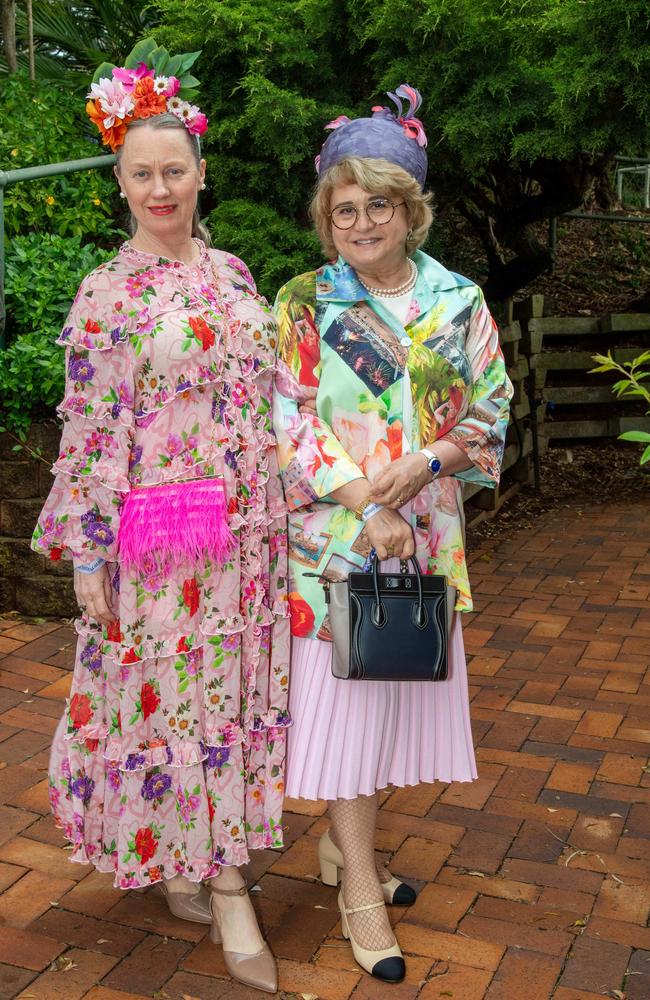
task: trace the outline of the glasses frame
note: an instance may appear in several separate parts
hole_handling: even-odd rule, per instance
[[[391,222],[394,217],[396,208],[406,204],[404,201],[396,203],[388,198],[382,199],[392,206],[392,212],[389,218],[383,222],[376,222],[370,215],[368,211],[369,205],[364,206],[360,209],[355,206],[348,206],[354,208],[355,214],[354,221],[348,226],[340,226],[335,222],[333,217],[338,208],[347,207],[343,204],[335,207],[328,215],[331,225],[341,231],[346,231],[353,228],[357,223],[361,212],[365,213],[366,216],[373,225],[385,225]]]

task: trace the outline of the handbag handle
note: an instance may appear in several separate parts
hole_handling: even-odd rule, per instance
[[[373,581],[375,596],[375,604],[373,605],[371,617],[374,625],[379,628],[383,627],[386,621],[386,612],[380,597],[378,573],[379,560],[375,552],[373,560]],[[425,622],[425,614],[423,602],[422,581],[421,571],[417,559],[411,557],[407,560],[414,568],[417,581],[418,596],[417,607],[415,617],[415,623],[418,627],[422,628]]]

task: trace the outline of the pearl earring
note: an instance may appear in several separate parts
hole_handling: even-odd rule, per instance
[[[122,191],[120,191],[120,198],[124,199],[126,196],[124,192]]]
[[[205,190],[206,188],[206,184],[204,183],[202,183],[200,187],[200,190]]]

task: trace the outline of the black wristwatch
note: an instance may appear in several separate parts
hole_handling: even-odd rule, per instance
[[[427,465],[431,475],[432,479],[436,479],[440,473],[442,467],[442,463],[441,461],[434,452],[426,448],[420,448],[419,453],[423,454],[427,460]]]

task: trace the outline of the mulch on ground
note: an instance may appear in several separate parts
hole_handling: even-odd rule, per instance
[[[380,812],[378,845],[396,872],[421,890],[414,906],[390,911],[409,970],[404,984],[388,988],[360,972],[341,933],[335,890],[320,884],[316,842],[326,826],[325,805],[287,802],[287,850],[258,852],[248,873],[256,888],[253,898],[280,969],[281,997],[369,1000],[390,995],[397,1000],[595,1000],[600,997],[646,1000],[650,995],[650,524],[648,496],[620,492],[605,502],[591,491],[586,504],[537,511],[520,527],[474,539],[470,563],[477,609],[464,623],[479,781],[463,785],[424,785],[384,794]],[[157,892],[113,890],[110,878],[84,866],[70,864],[49,814],[46,773],[49,743],[69,687],[73,637],[69,624],[20,621],[10,615],[0,622],[0,997],[39,1000],[192,1000],[259,998],[259,993],[235,985],[227,978],[218,946],[211,945],[202,927],[173,919]]]

